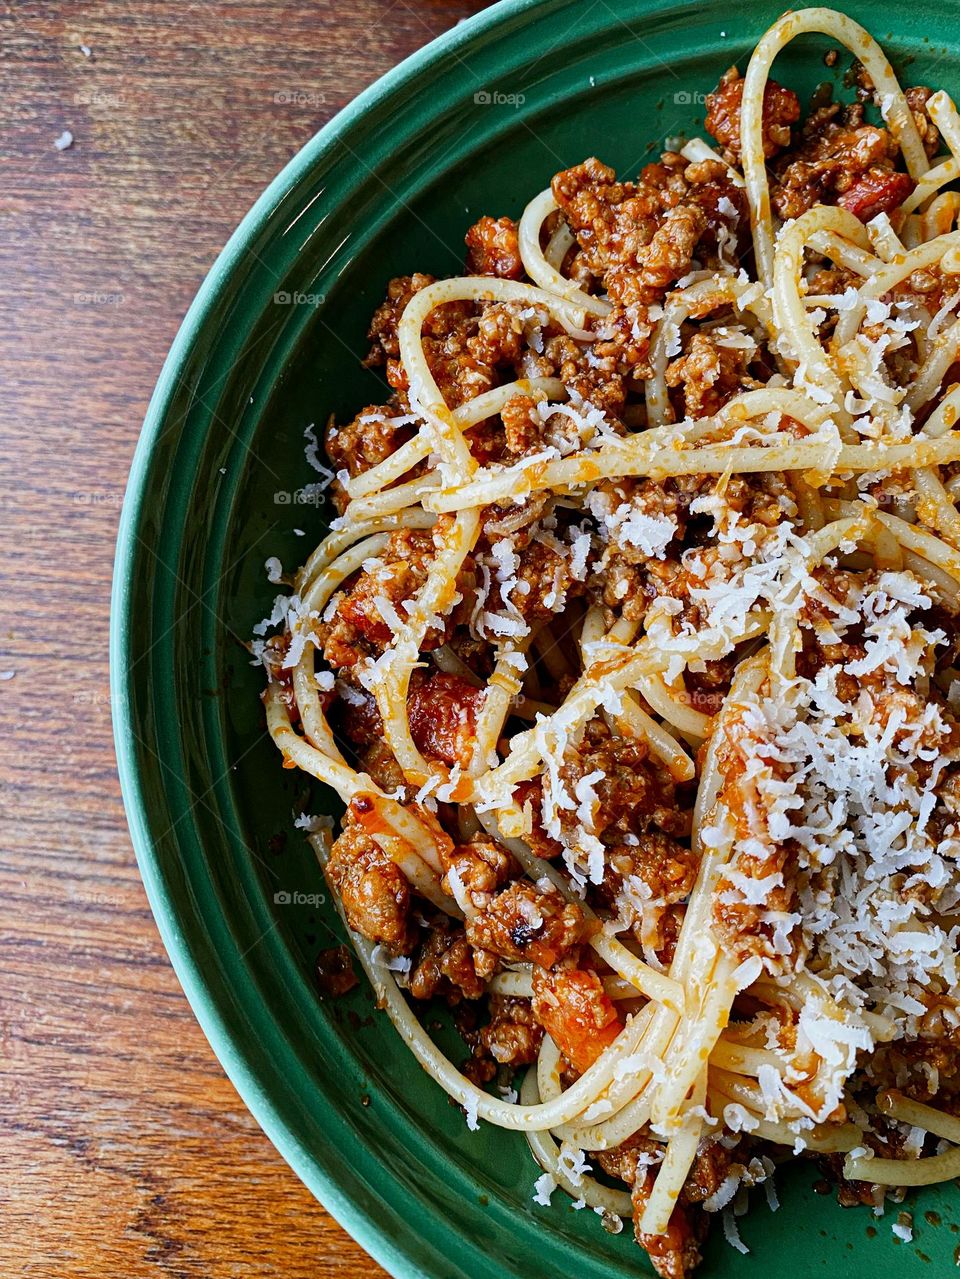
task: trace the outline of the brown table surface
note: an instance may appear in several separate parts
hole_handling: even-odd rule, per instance
[[[229,3],[139,0],[4,0],[0,5],[0,706],[0,1276],[60,1279],[154,1276],[241,1279],[370,1275],[379,1271],[310,1196],[248,1115],[199,1029],[166,958],[141,886],[124,819],[114,761],[108,688],[108,607],[115,533],[126,475],[150,392],[181,317],[226,238],[268,181],[317,128],[373,80],[438,33],[485,6],[477,0],[235,0]],[[74,136],[67,150],[53,146],[65,129]]]

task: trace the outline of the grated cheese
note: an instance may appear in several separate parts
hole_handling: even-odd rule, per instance
[[[939,703],[916,694],[915,684],[926,678],[945,633],[922,624],[931,601],[923,584],[909,572],[883,572],[839,601],[819,593],[821,605],[833,613],[827,628],[837,638],[857,627],[864,656],[821,667],[812,679],[798,676],[769,694],[749,699],[742,720],[753,800],[749,811],[756,840],[741,841],[734,868],[724,875],[721,901],[762,906],[783,877],[753,873],[774,848],[789,840],[797,856],[796,911],[763,914],[773,931],[773,953],[763,961],[774,972],[810,951],[816,952],[818,976],[843,1012],[842,1022],[809,1000],[799,1014],[797,1049],[819,1054],[829,1083],[819,1107],[812,1109],[799,1102],[772,1066],[761,1066],[758,1079],[769,1119],[803,1111],[819,1122],[841,1101],[845,1081],[874,1040],[861,1015],[866,1010],[889,1019],[894,1037],[915,1037],[926,1008],[924,992],[954,990],[960,974],[960,891],[953,871],[960,844],[953,824],[939,838],[931,821],[937,802],[937,785],[948,762],[958,759],[956,724]],[[852,702],[840,696],[840,679],[855,675],[859,691]]]
[[[534,1190],[533,1201],[538,1204],[544,1206],[549,1206],[551,1201],[551,1196],[557,1185],[555,1179],[548,1173],[544,1173],[534,1182]]]
[[[735,1250],[744,1255],[748,1255],[750,1250],[741,1239],[734,1215],[730,1208],[724,1208],[722,1222],[725,1239]]]

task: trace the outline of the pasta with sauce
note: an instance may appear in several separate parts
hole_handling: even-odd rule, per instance
[[[519,219],[485,217],[467,232],[467,275],[394,279],[372,323],[370,364],[384,369],[392,396],[326,433],[338,518],[257,631],[268,727],[286,762],[335,789],[347,807],[337,835],[324,819],[302,819],[378,999],[423,1068],[478,1122],[525,1133],[539,1167],[538,1202],[559,1187],[614,1227],[626,1216],[663,1279],[683,1279],[694,1267],[711,1213],[741,1249],[734,1215],[785,1154],[816,1158],[847,1203],[960,1176],[960,1012],[955,995],[960,937],[960,429],[960,195],[960,117],[946,93],[901,88],[881,48],[851,19],[825,8],[786,14],[760,40],[743,77],[732,68],[707,100],[707,132],[625,182],[596,158],[558,174]],[[831,37],[856,59],[856,101],[821,104],[802,122],[798,96],[769,77],[779,50],[810,31]],[[471,1054],[462,1070],[435,1047],[415,1009],[438,996],[453,1005]]]

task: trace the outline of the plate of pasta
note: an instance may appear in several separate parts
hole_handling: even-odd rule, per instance
[[[211,1042],[253,1113],[302,1178],[389,1271],[400,1276],[723,1275],[789,1266],[801,1275],[868,1275],[886,1264],[916,1276],[960,1258],[960,464],[960,66],[947,8],[745,9],[634,1],[619,7],[506,1],[411,59],[333,121],[270,187],[228,245],[185,322],[150,408],[122,520],[114,609],[115,715],[124,794],[147,889],[173,962]]]

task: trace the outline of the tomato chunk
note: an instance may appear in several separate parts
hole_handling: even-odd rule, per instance
[[[577,969],[553,971],[535,968],[533,1005],[535,1014],[569,1062],[581,1073],[590,1068],[604,1050],[613,1043],[624,1027],[615,1006],[605,992],[600,978],[592,971]]]

